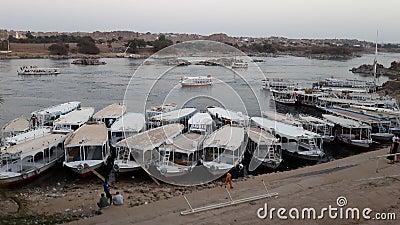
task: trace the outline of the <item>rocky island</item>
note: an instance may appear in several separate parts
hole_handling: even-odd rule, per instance
[[[395,79],[399,78],[400,74],[400,61],[394,61],[390,64],[392,65],[388,68],[385,68],[383,65],[378,63],[377,65],[377,69],[376,73],[378,76],[382,75],[387,76],[391,79]],[[373,76],[373,65],[368,64],[364,64],[358,67],[353,67],[353,68],[349,70],[354,73],[364,74]]]

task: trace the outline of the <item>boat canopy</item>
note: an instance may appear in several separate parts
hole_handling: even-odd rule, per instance
[[[129,132],[138,132],[142,131],[145,127],[145,117],[143,114],[139,113],[127,113],[115,121],[111,127],[111,132],[120,132],[124,131]]]
[[[249,139],[258,144],[265,144],[270,145],[277,144],[279,141],[275,136],[268,132],[262,129],[255,127],[249,127],[251,128],[247,131]]]
[[[174,123],[172,122],[178,122],[182,119],[192,115],[196,112],[197,109],[193,107],[186,107],[188,108],[184,108],[171,111],[156,115],[150,118],[150,120],[155,121],[162,121]]]
[[[94,108],[92,107],[83,107],[81,108],[80,108],[71,112],[61,116],[56,121],[55,119],[54,123],[56,126],[59,125],[63,126],[68,125],[81,125],[86,122],[93,116],[94,112]]]
[[[101,146],[105,144],[107,142],[108,138],[108,134],[107,127],[102,123],[95,123],[91,124],[86,124],[79,128],[68,138],[67,139],[64,144],[67,149],[67,147],[84,146]]]
[[[76,101],[72,102],[69,102],[54,106],[53,106],[36,111],[35,111],[30,114],[38,116],[51,115],[57,116],[58,115],[63,115],[68,113],[78,108],[81,104],[81,102]]]
[[[25,118],[17,118],[7,123],[3,128],[3,132],[11,132],[9,133],[18,132],[24,132],[28,130],[29,130],[29,121]]]
[[[296,138],[309,137],[313,138],[316,137],[320,137],[320,135],[316,133],[306,130],[301,127],[298,127],[269,119],[260,117],[252,117],[251,120],[258,126],[264,129],[269,131],[274,132],[282,137],[291,138]]]
[[[184,128],[184,125],[176,123],[170,124],[159,127],[152,129],[146,131],[127,138],[118,142],[116,145],[118,147],[127,147],[131,149],[139,150],[144,151],[148,151],[160,146],[168,140],[171,140],[182,132]]]
[[[358,112],[345,109],[341,108],[331,107],[333,108],[327,108],[326,111],[341,116],[351,119],[366,123],[379,123],[383,122],[382,119],[380,119],[376,117]],[[389,123],[391,122],[387,121],[385,122]]]
[[[321,125],[326,125],[332,127],[334,126],[334,123],[329,122],[313,116],[307,115],[301,115],[300,113],[299,118],[302,120],[306,122],[311,123],[316,125],[320,124]]]
[[[121,103],[115,103],[106,107],[95,113],[93,117],[95,120],[110,119],[116,119],[120,117],[125,113],[126,109],[126,105],[125,105]]]
[[[331,122],[340,126],[348,128],[364,128],[371,129],[371,127],[369,125],[361,123],[357,121],[351,119],[347,119],[342,117],[335,116],[330,114],[322,114],[322,117]]]
[[[203,144],[204,148],[208,147],[223,148],[228,149],[233,151],[239,148],[242,144],[244,140],[244,132],[245,132],[243,127],[238,127],[227,125],[226,125],[212,133],[205,139]]]
[[[66,134],[47,133],[43,135],[34,139],[31,139],[12,146],[10,146],[6,148],[2,151],[3,153],[16,154],[20,154],[21,158],[25,158],[27,156],[33,156],[42,151],[50,146],[53,146],[59,142],[68,135]]]
[[[188,122],[190,125],[201,124],[208,125],[212,125],[213,121],[211,117],[208,113],[197,113],[191,117]]]
[[[38,128],[38,129],[27,131],[29,132],[22,133],[12,137],[9,137],[5,138],[6,143],[14,144],[31,139],[33,139],[42,136],[51,132],[51,129],[49,128]]]

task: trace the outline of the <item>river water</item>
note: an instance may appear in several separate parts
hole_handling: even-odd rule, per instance
[[[127,94],[128,111],[143,112],[143,108],[163,102],[175,102],[179,104],[203,107],[218,104],[234,110],[246,112],[250,115],[260,115],[260,110],[273,109],[274,105],[270,102],[269,93],[260,89],[262,78],[281,78],[295,81],[304,86],[310,86],[312,82],[329,77],[369,80],[373,81],[373,77],[354,75],[348,70],[363,64],[372,64],[374,55],[366,54],[361,57],[345,61],[319,60],[292,56],[270,57],[262,57],[263,62],[249,64],[249,69],[240,69],[233,71],[224,67],[215,67],[195,65],[180,67],[173,67],[158,63],[152,63],[141,67],[132,80],[132,76],[137,68],[142,64],[143,59],[110,58],[103,59],[108,64],[97,66],[81,66],[71,64],[72,59],[59,60],[45,59],[22,59],[0,60],[0,95],[4,101],[0,108],[0,127],[4,126],[7,122],[17,117],[23,116],[29,118],[32,111],[45,107],[71,101],[81,101],[83,106],[90,106],[95,107],[96,111],[112,103],[123,101],[125,92],[129,83]],[[179,76],[207,75],[210,74],[216,78],[216,84],[211,87],[197,88],[181,88],[178,84]],[[60,67],[61,74],[54,76],[18,76],[16,70],[23,65],[36,65],[40,67]],[[378,61],[386,67],[393,61],[400,59],[400,54],[388,53],[383,53],[378,56]],[[387,77],[379,77],[379,83],[387,82]],[[188,58],[192,60],[197,58]]]

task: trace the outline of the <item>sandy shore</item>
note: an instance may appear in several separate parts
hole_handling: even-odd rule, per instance
[[[369,215],[374,216],[376,212],[393,212],[400,218],[400,164],[391,165],[386,163],[386,159],[379,159],[378,172],[376,170],[377,161],[369,158],[388,153],[388,148],[366,153],[322,164],[290,171],[242,178],[234,181],[234,189],[230,190],[233,200],[262,194],[266,192],[261,180],[265,180],[270,192],[276,192],[280,195],[276,198],[259,200],[181,217],[180,212],[189,208],[182,195],[186,195],[193,208],[228,201],[229,197],[225,189],[220,187],[218,182],[196,187],[180,187],[164,184],[158,186],[143,174],[136,174],[144,178],[122,177],[119,183],[112,189],[112,193],[118,190],[125,196],[125,204],[121,206],[112,206],[102,210],[99,216],[95,203],[102,190],[100,181],[93,177],[85,180],[74,180],[73,182],[61,177],[49,183],[37,187],[33,184],[20,190],[14,194],[24,199],[27,211],[31,213],[60,214],[78,219],[69,224],[89,225],[94,224],[263,224],[272,222],[276,224],[396,224],[396,220],[387,221],[344,219],[335,219],[326,218],[319,220],[279,220],[275,214],[271,222],[269,218],[262,220],[257,217],[257,210],[267,203],[269,208],[276,207],[295,208],[314,207],[318,213],[321,208],[330,206],[337,207],[336,199],[340,196],[347,197],[348,205],[343,207],[371,208],[373,212]],[[1,208],[11,213],[17,207],[11,202],[3,201]]]

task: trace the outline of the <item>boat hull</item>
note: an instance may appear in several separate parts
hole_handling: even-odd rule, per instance
[[[321,161],[323,157],[323,156],[315,154],[316,155],[308,155],[300,154],[297,152],[292,152],[288,150],[284,149],[282,149],[282,153],[284,156],[299,160],[301,160],[310,163],[316,163]]]

